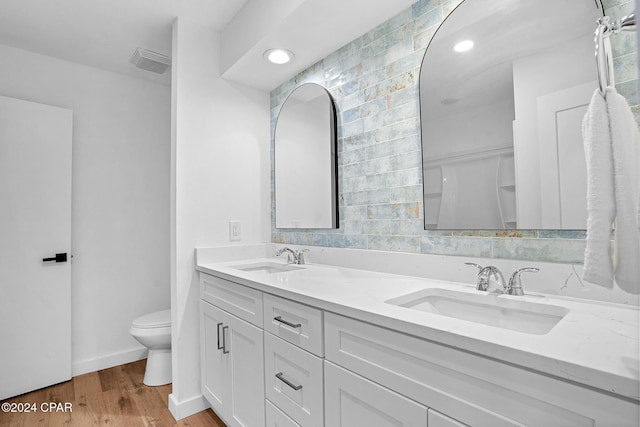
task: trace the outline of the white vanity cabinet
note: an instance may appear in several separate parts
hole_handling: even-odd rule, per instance
[[[229,427],[261,427],[265,425],[264,394],[263,332],[261,328],[207,301],[213,293],[221,305],[238,314],[254,313],[256,307],[260,305],[259,316],[247,315],[252,321],[262,320],[261,303],[261,293],[225,280],[202,274],[201,279],[200,323],[201,345],[201,375],[202,393],[215,411]],[[217,294],[210,292],[213,288],[221,291]]]
[[[404,333],[397,327],[383,327],[358,320],[358,312],[346,308],[344,312],[336,305],[324,305],[320,297],[315,307],[294,300],[295,294],[285,293],[286,299],[270,294],[279,292],[273,282],[262,291],[201,272],[201,324],[202,392],[213,408],[229,427],[358,427],[362,426],[441,427],[487,426],[492,427],[542,426],[638,427],[640,407],[631,399],[525,368],[525,360],[503,361],[483,356],[481,347],[474,353]]]
[[[379,384],[429,408],[429,426],[452,426],[463,425],[497,427],[502,426],[603,426],[630,427],[638,425],[638,405],[621,398],[484,357],[331,313],[325,313],[325,351],[327,360]],[[332,385],[325,366],[326,380],[327,408],[335,407],[329,400],[329,395],[341,386]],[[368,395],[361,393],[358,398],[366,401]],[[375,407],[377,403],[373,400],[365,403]],[[345,381],[346,376],[340,376],[337,381]]]

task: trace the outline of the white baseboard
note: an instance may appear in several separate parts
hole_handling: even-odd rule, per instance
[[[95,358],[74,362],[72,364],[72,376],[76,376],[124,364],[143,359],[147,357],[147,348],[143,347],[136,347],[136,348]]]
[[[175,396],[173,393],[168,396],[169,406],[169,410],[173,417],[177,421],[209,408],[209,406],[202,395],[198,395],[181,402],[177,401]]]

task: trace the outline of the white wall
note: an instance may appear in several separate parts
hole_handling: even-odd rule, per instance
[[[200,389],[200,357],[199,353],[198,278],[194,268],[194,248],[228,244],[228,220],[241,220],[242,244],[270,240],[270,165],[269,161],[270,121],[270,105],[269,94],[225,81],[220,76],[219,68],[220,46],[219,34],[179,18],[173,26],[172,73],[171,222],[171,294],[172,316],[173,392],[170,396],[169,407],[175,418],[179,419],[205,408]]]
[[[132,319],[144,313],[169,307],[169,207],[170,89],[165,86],[1,45],[0,94],[21,99],[73,109],[73,135],[72,280],[72,355],[74,375],[130,361],[144,356],[144,349],[127,333]]]

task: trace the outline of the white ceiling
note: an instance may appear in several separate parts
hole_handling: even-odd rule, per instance
[[[222,33],[223,67],[221,72],[225,78],[270,91],[297,73],[408,7],[414,0],[284,0],[4,0],[0,0],[0,44],[14,47],[90,66],[166,84],[170,84],[170,72],[160,75],[137,69],[129,61],[135,49],[139,46],[171,57],[171,26],[177,16]],[[262,54],[268,47],[289,47],[296,52],[296,62],[279,68],[262,60]],[[265,13],[265,4],[269,10]]]
[[[265,0],[251,0],[222,33],[222,74],[225,78],[266,90],[270,90],[372,29],[410,7],[417,0],[268,0],[269,8],[264,8]],[[270,64],[263,60],[262,54],[267,50],[275,47],[289,49],[295,53],[296,57],[292,63],[283,65]],[[278,2],[281,7],[274,7]]]
[[[0,0],[0,44],[11,46],[111,71],[140,77],[168,84],[170,80],[170,73],[159,75],[138,69],[128,62],[135,49],[142,47],[171,57],[171,27],[176,17],[180,16],[220,32],[245,4],[247,0],[55,0]]]

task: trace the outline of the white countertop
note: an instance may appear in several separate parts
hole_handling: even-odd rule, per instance
[[[640,401],[640,309],[619,304],[604,303],[565,297],[543,295],[503,296],[497,297],[565,307],[570,312],[545,335],[530,334],[471,322],[385,303],[387,300],[428,288],[437,288],[484,294],[467,284],[317,264],[307,264],[301,269],[279,273],[237,270],[233,266],[264,262],[287,264],[279,258],[257,258],[222,262],[204,262],[197,265],[198,271],[233,281],[255,289],[317,307],[321,309],[457,348],[600,389]]]

